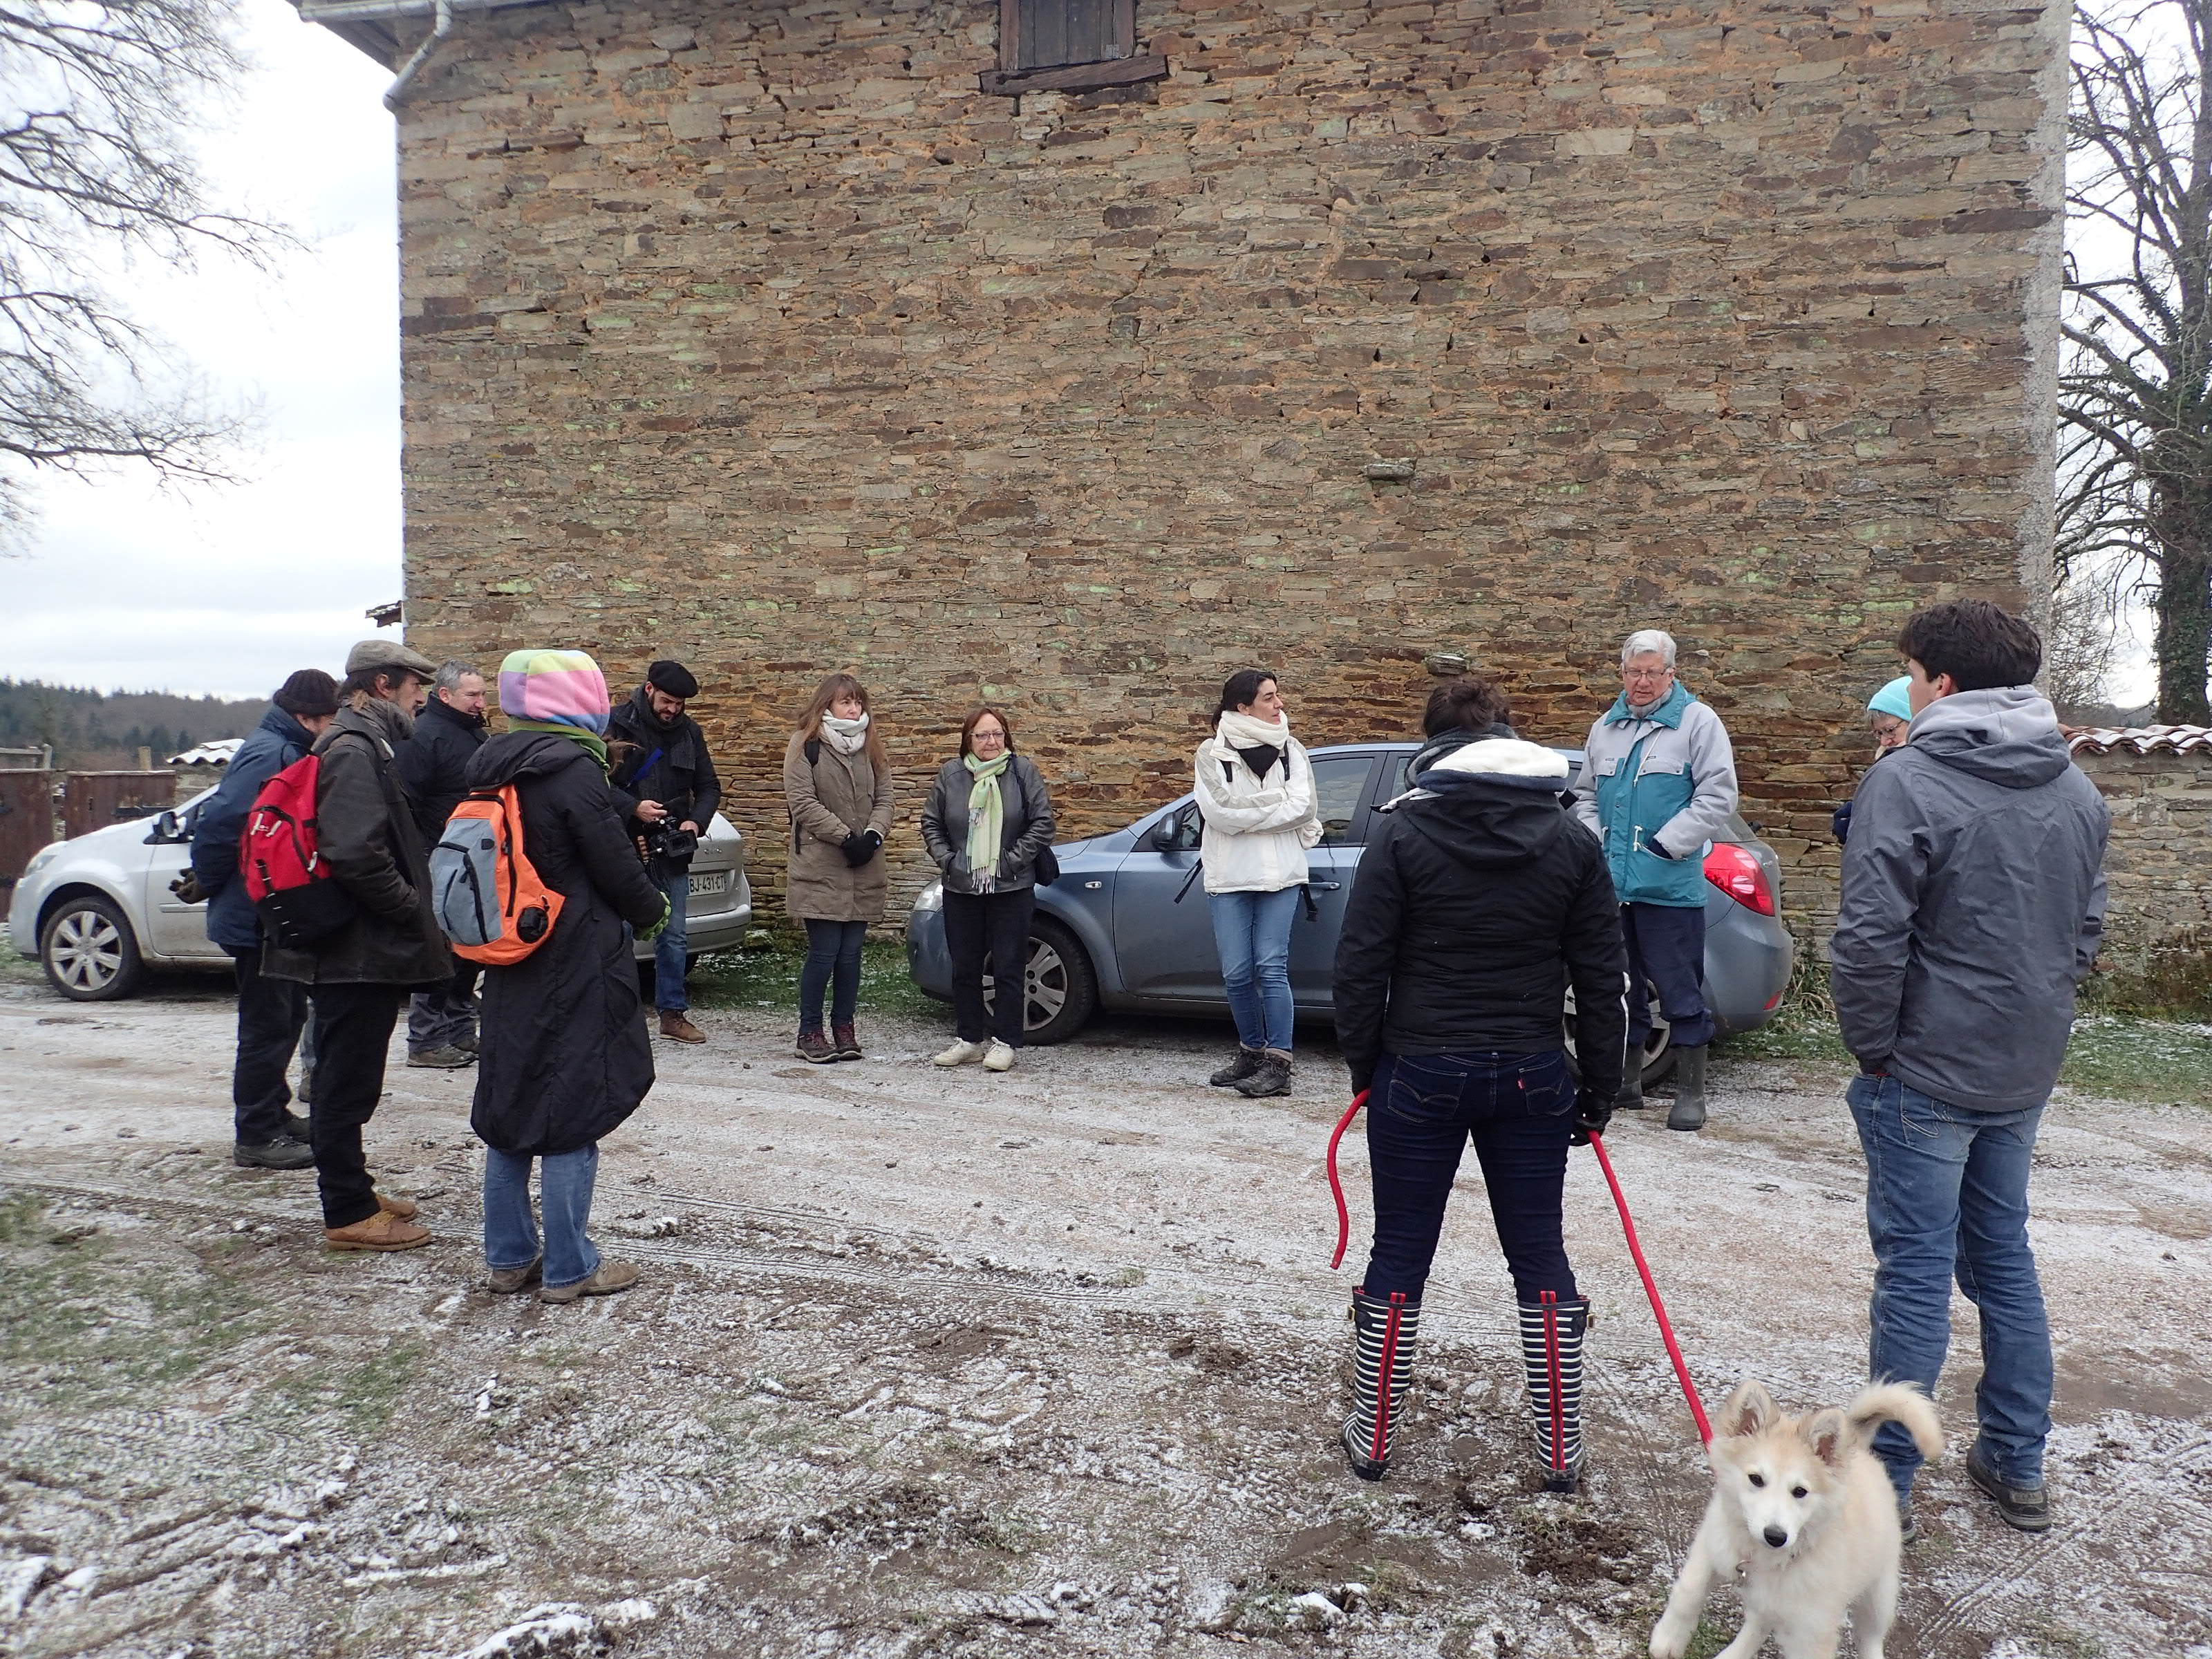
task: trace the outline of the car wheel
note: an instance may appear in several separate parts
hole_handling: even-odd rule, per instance
[[[100,895],[83,895],[67,900],[49,916],[41,937],[40,962],[51,985],[65,998],[83,1001],[117,1000],[131,994],[143,977],[143,967],[135,936],[121,909],[112,901]]]
[[[1087,1024],[1098,1006],[1096,975],[1085,950],[1069,930],[1056,921],[1041,918],[1032,922],[1025,973],[1024,1029],[1029,1043],[1045,1047],[1068,1040]],[[983,984],[987,1006],[994,1005],[995,981],[987,975]]]
[[[1671,1029],[1665,1017],[1656,1006],[1656,994],[1650,1012],[1651,1026],[1644,1045],[1640,1088],[1649,1091],[1672,1073],[1677,1055],[1671,1045]],[[1563,1036],[1570,1071],[1578,1083],[1580,1075],[1577,1050],[1577,1023],[1574,994],[1571,988],[1567,994]]]

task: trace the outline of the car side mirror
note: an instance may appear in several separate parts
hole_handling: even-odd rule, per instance
[[[1165,853],[1178,850],[1181,838],[1181,815],[1172,814],[1158,823],[1152,832],[1150,838],[1155,849]]]
[[[171,843],[181,841],[185,838],[174,810],[166,810],[157,814],[152,820],[152,833],[147,837],[149,844]]]

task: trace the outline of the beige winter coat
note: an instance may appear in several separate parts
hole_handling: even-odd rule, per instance
[[[886,860],[881,852],[857,868],[848,863],[842,846],[848,834],[872,830],[887,839],[892,821],[893,795],[890,775],[872,764],[866,749],[848,756],[825,739],[817,741],[811,763],[804,740],[795,733],[787,748],[783,780],[793,836],[787,886],[787,914],[797,920],[879,922],[886,911]]]

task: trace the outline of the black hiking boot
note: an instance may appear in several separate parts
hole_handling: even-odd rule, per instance
[[[1251,1075],[1234,1085],[1237,1091],[1249,1098],[1261,1098],[1291,1094],[1291,1056],[1279,1050],[1268,1049],[1262,1052],[1258,1065]]]
[[[292,1170],[313,1167],[314,1158],[311,1147],[286,1135],[266,1143],[235,1142],[232,1159],[239,1168],[278,1170]]]
[[[1227,1066],[1212,1074],[1207,1080],[1210,1086],[1225,1087],[1236,1085],[1252,1076],[1260,1067],[1262,1051],[1243,1047],[1240,1045]]]
[[[1679,1049],[1674,1074],[1675,1098],[1666,1121],[1670,1130],[1695,1131],[1703,1128],[1707,1120],[1706,1084],[1708,1047],[1701,1045]]]
[[[1641,1087],[1640,1056],[1632,1057],[1621,1085],[1612,1103],[1613,1110],[1641,1110],[1647,1103]]]
[[[2051,1523],[2046,1492],[2043,1485],[2021,1486],[2004,1480],[1985,1461],[1978,1442],[1969,1452],[1965,1469],[1971,1481],[1995,1502],[2003,1520],[2015,1529],[2033,1533],[2045,1531]]]
[[[1548,1291],[1540,1303],[1518,1304],[1520,1332],[1529,1401],[1545,1490],[1568,1494],[1577,1492],[1584,1460],[1580,1411],[1583,1380],[1583,1348],[1589,1305],[1586,1298],[1564,1301]]]
[[[1401,1292],[1385,1301],[1369,1297],[1363,1289],[1354,1291],[1351,1312],[1355,1328],[1354,1409],[1341,1426],[1340,1439],[1353,1473],[1367,1480],[1380,1480],[1387,1471],[1395,1431],[1410,1386],[1412,1362],[1417,1344],[1419,1303],[1408,1303]]]

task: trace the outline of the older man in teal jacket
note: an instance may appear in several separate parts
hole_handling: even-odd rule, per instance
[[[1630,967],[1628,1061],[1616,1108],[1642,1108],[1639,1060],[1651,1029],[1648,988],[1656,988],[1676,1051],[1676,1097],[1668,1119],[1668,1128],[1697,1131],[1706,1121],[1705,1060],[1716,1025],[1703,994],[1705,887],[1703,857],[1738,805],[1738,787],[1729,738],[1720,717],[1675,678],[1676,642],[1664,631],[1646,629],[1629,635],[1621,651],[1622,694],[1590,729],[1575,797],[1576,816],[1602,844],[1620,901]]]

